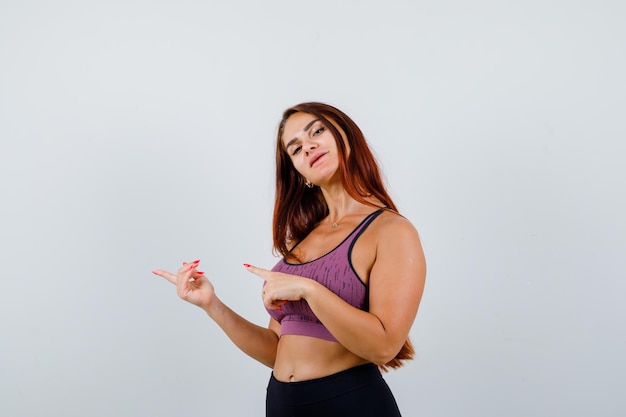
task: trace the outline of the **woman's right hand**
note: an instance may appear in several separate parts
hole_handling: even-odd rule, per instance
[[[162,270],[152,270],[153,274],[160,276],[166,279],[177,286],[177,292],[179,297],[203,309],[207,310],[215,298],[214,288],[211,282],[205,277],[203,272],[196,270],[201,261],[197,260],[189,263],[184,262],[182,267],[174,274],[170,272]]]

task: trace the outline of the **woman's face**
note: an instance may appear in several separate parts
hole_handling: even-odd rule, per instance
[[[299,112],[290,116],[285,124],[282,139],[283,145],[297,171],[310,182],[316,185],[323,185],[338,179],[339,155],[335,139],[324,123],[315,116],[307,113]],[[338,126],[334,125],[340,132],[349,153],[349,149],[344,133]]]

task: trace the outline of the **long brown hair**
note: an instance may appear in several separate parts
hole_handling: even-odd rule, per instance
[[[286,258],[290,253],[289,247],[305,238],[328,213],[328,207],[319,187],[308,188],[303,177],[297,172],[283,144],[283,137],[285,125],[290,116],[299,112],[310,114],[319,119],[332,134],[337,145],[339,157],[339,171],[343,187],[350,196],[361,203],[372,206],[372,197],[381,202],[384,207],[397,212],[397,208],[386,190],[376,161],[360,129],[352,119],[335,107],[323,103],[309,102],[296,105],[285,110],[278,128],[276,148],[276,192],[273,219],[273,234],[274,250]],[[402,348],[395,358],[379,368],[385,371],[402,366],[402,361],[412,359],[414,352],[411,342],[407,339]],[[335,124],[344,132],[350,150],[349,155],[340,132]]]

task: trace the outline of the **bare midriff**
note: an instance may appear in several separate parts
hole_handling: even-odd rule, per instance
[[[279,341],[273,372],[275,379],[284,382],[296,382],[314,379],[330,375],[369,362],[357,356],[338,343],[306,336],[294,335],[282,335]]]

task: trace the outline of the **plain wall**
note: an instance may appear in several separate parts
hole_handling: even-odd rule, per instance
[[[173,285],[149,273],[156,268],[175,270],[181,261],[200,258],[219,295],[234,309],[258,325],[268,323],[260,298],[261,280],[242,269],[245,262],[270,268],[276,261],[271,249],[275,131],[283,109],[302,101],[324,101],[342,108],[360,125],[379,159],[395,202],[420,231],[428,262],[427,288],[412,333],[418,357],[404,368],[385,375],[405,416],[624,416],[626,249],[626,126],[626,7],[623,1],[315,1],[2,1],[0,12],[0,416],[262,416],[269,370],[240,353],[202,311],[178,299]]]

